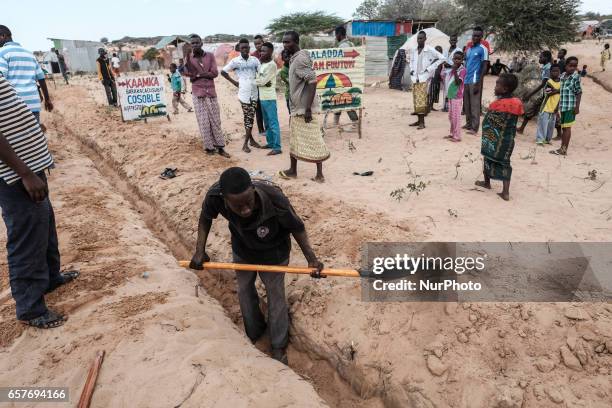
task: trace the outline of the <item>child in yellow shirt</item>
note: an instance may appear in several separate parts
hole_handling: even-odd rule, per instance
[[[560,66],[557,64],[553,64],[550,69],[550,77],[544,87],[544,99],[542,103],[538,117],[536,143],[539,145],[550,144],[555,129],[556,117],[558,113],[558,108],[560,97]]]

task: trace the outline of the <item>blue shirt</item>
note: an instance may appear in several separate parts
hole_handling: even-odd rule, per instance
[[[20,98],[25,102],[29,109],[33,112],[39,112],[41,109],[41,103],[36,81],[45,79],[43,71],[32,53],[24,48],[17,42],[7,42],[0,50],[0,74],[5,77],[15,90]]]
[[[480,43],[467,49],[465,60],[465,65],[467,70],[467,74],[465,80],[465,84],[475,84],[480,82],[481,78],[482,62],[484,61],[488,61],[489,57],[487,48],[481,43]]]

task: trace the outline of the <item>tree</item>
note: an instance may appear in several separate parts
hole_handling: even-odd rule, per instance
[[[332,29],[344,22],[342,19],[334,14],[329,14],[322,11],[317,11],[313,12],[298,12],[282,16],[274,19],[265,29],[276,38],[280,38],[284,32],[291,30],[297,31],[300,34],[306,35]]]
[[[108,38],[106,37],[102,37],[100,40],[101,43],[106,44],[109,42]]]
[[[156,60],[159,56],[159,51],[154,47],[150,47],[143,55],[143,59],[150,61]]]
[[[364,0],[361,4],[356,10],[353,14],[353,17],[363,19],[375,19],[379,18],[380,12],[380,7],[381,5],[379,0]]]
[[[515,52],[527,52],[558,48],[564,43],[571,41],[575,38],[578,25],[578,10],[581,0],[516,0],[512,1],[486,0],[459,0],[462,5],[468,9],[474,23],[481,25],[487,32],[495,34],[495,48],[500,51]]]

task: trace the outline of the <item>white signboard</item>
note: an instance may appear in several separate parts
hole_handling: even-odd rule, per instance
[[[117,79],[117,85],[123,120],[138,120],[158,116],[167,116],[164,89],[165,83],[164,76],[152,75],[146,76],[123,76]]]

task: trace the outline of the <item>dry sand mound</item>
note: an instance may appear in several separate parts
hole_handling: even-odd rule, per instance
[[[76,147],[54,141],[53,145],[58,167],[50,178],[52,197],[56,210],[64,262],[80,269],[81,275],[77,281],[59,289],[47,298],[51,307],[68,313],[70,318],[62,328],[44,331],[24,327],[14,321],[14,303],[7,294],[6,280],[2,282],[0,370],[0,383],[4,386],[46,386],[69,387],[71,403],[64,406],[75,406],[97,349],[107,352],[93,398],[93,407],[306,406],[325,406],[323,402],[311,386],[285,366],[269,358],[253,347],[225,314],[219,303],[200,290],[198,298],[194,289],[199,280],[195,275],[176,266],[176,261],[146,227],[141,217],[98,172],[91,161],[83,156]]]

